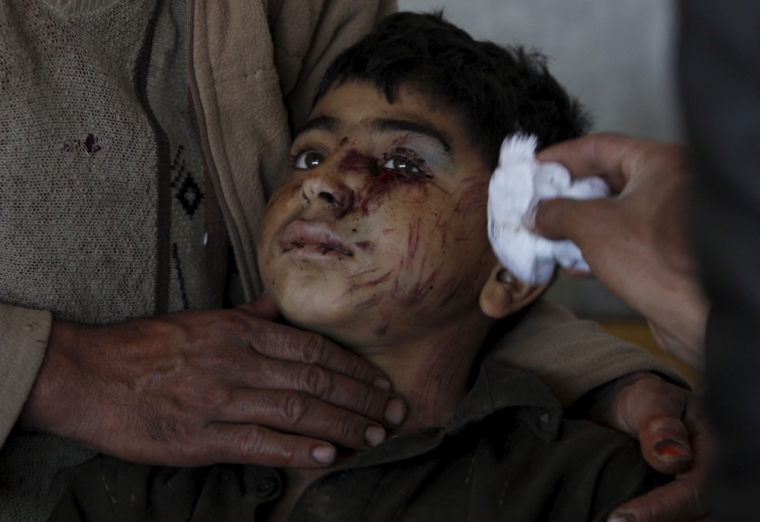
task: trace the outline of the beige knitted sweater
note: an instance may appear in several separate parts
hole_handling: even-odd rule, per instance
[[[0,417],[0,443],[7,436],[32,385],[45,350],[52,314],[79,322],[104,323],[164,312],[172,308],[167,282],[171,275],[170,227],[172,154],[162,104],[170,102],[153,93],[169,83],[155,67],[167,52],[155,49],[157,27],[178,13],[164,12],[169,0],[4,0],[0,6],[0,303]],[[291,126],[304,121],[319,80],[336,54],[368,31],[379,17],[394,8],[394,0],[191,0],[187,2],[187,35],[159,42],[168,49],[187,45],[189,92],[175,96],[185,108],[191,95],[201,139],[185,140],[184,155],[190,140],[200,144],[207,168],[205,174],[215,190],[207,191],[206,201],[216,194],[240,269],[246,298],[260,294],[254,243],[267,198],[280,181],[289,148]],[[195,307],[209,307],[219,298],[208,281]],[[199,241],[213,243],[220,227],[206,222]],[[195,278],[186,278],[185,285],[200,286]],[[218,272],[207,276],[216,282]]]
[[[377,20],[395,7],[395,0],[2,0],[0,12],[0,445],[0,520],[44,518],[65,483],[63,470],[90,456],[60,439],[11,433],[44,356],[52,315],[80,322],[105,323],[177,309],[218,305],[228,236],[232,244],[247,299],[262,292],[254,247],[266,200],[282,179],[292,128],[305,121],[319,80],[335,55],[369,31]],[[525,328],[513,334],[502,353],[503,362],[533,371],[567,404],[594,387],[641,368],[676,376],[666,367],[640,351],[552,307],[539,307]],[[53,464],[43,463],[42,454],[53,455]],[[4,478],[7,472],[20,473],[15,479]]]

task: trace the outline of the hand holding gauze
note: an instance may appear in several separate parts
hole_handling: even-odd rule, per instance
[[[576,199],[602,198],[609,195],[609,188],[603,179],[596,177],[573,180],[567,170],[559,163],[540,163],[535,159],[536,137],[517,134],[506,139],[501,148],[499,164],[492,177],[489,188],[488,215],[489,238],[495,254],[504,267],[519,280],[535,285],[545,284],[552,276],[556,263],[566,268],[589,272],[589,267],[583,258],[580,249],[569,240],[555,241],[543,238],[525,227],[522,221],[534,211],[539,201],[560,197]]]

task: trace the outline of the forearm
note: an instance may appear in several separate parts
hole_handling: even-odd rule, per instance
[[[0,399],[0,444],[4,444],[7,437],[16,422],[33,387],[39,370],[43,362],[50,332],[52,317],[49,312],[27,309],[0,304]]]
[[[704,366],[704,343],[706,326],[710,305],[695,273],[693,277],[672,277],[670,281],[663,282],[663,286],[640,307],[640,312],[648,318],[651,329],[659,345],[671,355],[699,369]]]

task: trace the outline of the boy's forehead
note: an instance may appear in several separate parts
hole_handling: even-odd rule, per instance
[[[330,88],[314,107],[307,123],[297,131],[296,137],[311,130],[318,130],[334,133],[348,132],[354,130],[376,133],[409,132],[434,140],[444,153],[451,153],[453,147],[465,136],[463,126],[456,110],[438,104],[432,105],[425,94],[409,86],[400,87],[391,103],[382,91],[369,82],[348,81]]]

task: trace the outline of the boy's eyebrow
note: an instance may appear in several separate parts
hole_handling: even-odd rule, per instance
[[[373,121],[372,127],[379,132],[404,131],[412,132],[426,136],[438,141],[442,148],[447,154],[451,152],[451,146],[446,136],[440,131],[429,125],[409,120],[393,119],[377,119]],[[301,128],[297,130],[293,138],[294,140],[303,133],[313,130],[322,130],[330,132],[336,131],[339,126],[339,120],[334,117],[326,115],[321,115],[306,122]]]
[[[322,115],[308,121],[300,128],[296,132],[293,139],[306,132],[312,130],[316,130],[335,131],[338,125],[338,120],[332,116]]]
[[[391,119],[378,119],[373,122],[373,127],[377,130],[382,132],[393,131],[408,131],[427,136],[432,138],[438,141],[446,153],[451,152],[451,146],[444,134],[433,127],[422,123],[407,120]]]

